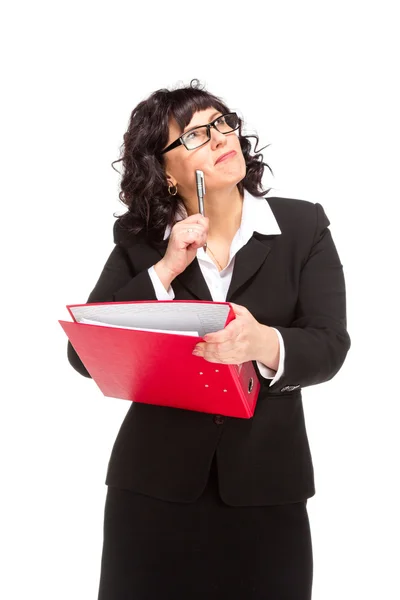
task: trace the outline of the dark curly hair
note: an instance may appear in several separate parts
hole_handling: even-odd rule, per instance
[[[148,240],[156,244],[161,243],[167,225],[173,226],[176,212],[184,213],[184,204],[179,192],[173,196],[169,194],[167,181],[164,168],[164,159],[161,151],[166,146],[169,135],[169,119],[172,115],[182,130],[190,123],[194,112],[212,108],[225,113],[231,112],[228,106],[219,98],[200,88],[198,80],[194,79],[189,86],[172,90],[164,89],[157,90],[133,109],[121,149],[121,158],[112,162],[110,166],[122,161],[123,169],[120,186],[119,199],[128,207],[128,211],[118,217],[118,224],[125,234],[142,232]],[[271,168],[263,160],[263,155],[255,149],[255,154],[251,155],[251,145],[249,138],[254,137],[258,143],[259,139],[257,135],[242,135],[243,122],[240,118],[239,139],[246,166],[246,176],[237,185],[241,195],[245,189],[254,196],[261,197],[270,191],[260,188],[265,165],[273,175]]]

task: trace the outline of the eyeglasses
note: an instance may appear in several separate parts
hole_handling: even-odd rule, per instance
[[[187,150],[193,150],[207,143],[211,138],[211,127],[215,128],[219,133],[227,134],[238,129],[240,125],[240,120],[238,116],[235,112],[231,112],[218,117],[213,121],[206,125],[196,127],[185,133],[161,152],[163,154],[183,144]]]

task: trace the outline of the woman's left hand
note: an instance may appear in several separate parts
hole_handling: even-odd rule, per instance
[[[209,362],[231,364],[240,364],[248,361],[257,360],[269,353],[266,347],[270,339],[271,347],[271,357],[276,350],[276,333],[272,328],[265,326],[258,322],[244,306],[238,305],[230,302],[236,316],[224,329],[204,336],[204,342],[199,342],[196,346],[193,352],[196,356],[200,356]],[[268,337],[267,330],[271,330],[272,334],[270,338]]]

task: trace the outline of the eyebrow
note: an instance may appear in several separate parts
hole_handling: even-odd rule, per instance
[[[217,115],[220,114],[222,115],[221,111],[217,111],[211,115],[209,123],[212,122]],[[182,135],[188,131],[197,127],[201,126],[203,125],[195,125],[197,126],[192,126],[185,128],[181,135]]]

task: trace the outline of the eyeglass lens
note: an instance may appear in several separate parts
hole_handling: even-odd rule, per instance
[[[186,145],[189,149],[194,149],[208,141],[208,137],[207,126],[199,127],[192,131],[187,132],[183,137]],[[236,129],[239,124],[238,116],[234,113],[228,115],[224,115],[218,118],[215,122],[215,126],[220,133],[228,133]]]

